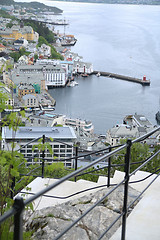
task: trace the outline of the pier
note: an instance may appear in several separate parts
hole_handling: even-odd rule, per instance
[[[146,78],[144,75],[143,79],[136,78],[122,75],[113,73],[98,71],[93,71],[93,74],[97,75],[98,73],[98,76],[105,76],[107,77],[119,79],[133,82],[142,84],[144,86],[149,86],[150,84],[150,80],[146,80]]]

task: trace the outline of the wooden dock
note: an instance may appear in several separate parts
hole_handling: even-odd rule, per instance
[[[99,74],[101,76],[105,76],[107,77],[119,79],[133,82],[138,83],[139,83],[144,86],[150,86],[150,80],[136,78],[122,75],[113,73],[99,71],[95,71],[92,73],[96,75]]]

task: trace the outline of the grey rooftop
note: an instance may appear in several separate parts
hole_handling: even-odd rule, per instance
[[[15,141],[17,139],[32,139],[40,137],[44,135],[47,137],[50,137],[54,139],[76,139],[76,136],[72,127],[68,127],[68,126],[66,127],[19,127],[14,137]],[[13,131],[7,127],[3,127],[2,130],[2,139],[13,139]]]

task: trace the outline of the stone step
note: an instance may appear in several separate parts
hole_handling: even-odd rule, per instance
[[[46,193],[46,195],[52,196],[63,197],[68,196],[73,194],[84,190],[88,188],[93,188],[97,186],[102,185],[97,183],[81,179],[76,182],[71,181],[67,181],[63,183]],[[34,201],[34,205],[33,207],[38,210],[47,207],[62,203],[68,201],[72,199],[75,199],[99,190],[103,188],[97,188],[87,191],[85,191],[79,194],[73,196],[69,198],[60,199],[58,198],[52,198],[44,196],[39,198]],[[54,179],[44,178],[38,177],[30,183],[27,187],[31,189],[28,193],[36,193],[40,191],[49,185],[53,184],[58,180]],[[26,194],[25,199],[31,196],[31,194]],[[26,191],[23,188],[22,192]],[[18,194],[21,195],[21,193]]]

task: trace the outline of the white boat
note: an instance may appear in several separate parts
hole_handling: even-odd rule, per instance
[[[72,87],[76,86],[77,84],[78,86],[78,82],[74,81],[70,81],[72,82],[69,82],[67,86]]]
[[[99,76],[101,75],[99,71],[96,75],[97,77],[101,77]]]

